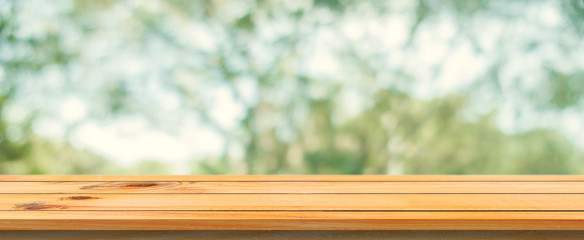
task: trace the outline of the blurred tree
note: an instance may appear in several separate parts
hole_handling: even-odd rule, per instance
[[[5,110],[5,101],[0,100],[0,174],[81,174],[122,173],[121,168],[111,162],[88,151],[79,150],[67,143],[58,143],[36,136],[31,129],[32,117],[21,124],[9,123],[3,118]]]
[[[153,160],[144,160],[134,165],[121,171],[120,172],[124,174],[146,174],[165,175],[172,174],[172,170],[170,166],[167,164],[159,161]]]
[[[30,151],[31,143],[20,139],[13,139],[19,136],[11,136],[9,133],[9,129],[18,126],[11,126],[5,121],[4,116],[6,101],[9,97],[7,96],[1,96],[0,99],[0,172],[7,173],[6,167],[7,169],[8,165],[22,159],[24,156],[28,155]]]
[[[87,120],[112,121],[130,116],[144,117],[159,128],[169,132],[180,132],[184,121],[200,123],[221,136],[225,145],[221,154],[194,160],[193,172],[219,174],[231,173],[268,174],[302,173],[375,174],[398,173],[582,173],[582,149],[556,130],[562,113],[584,113],[582,22],[584,18],[582,0],[548,1],[350,1],[345,0],[277,1],[93,1],[75,0],[36,6],[27,1],[2,1],[0,20],[0,91],[7,99],[28,103],[35,117],[20,125],[29,127],[34,121],[52,115],[51,108],[60,97],[73,94],[90,103],[91,108],[86,118],[67,123],[69,133]],[[85,159],[76,166],[67,167],[65,172],[122,171],[115,167],[100,167],[108,162],[84,152],[77,152],[67,143],[50,145],[44,150],[36,150],[48,140],[38,140],[31,132],[27,139],[1,141],[0,163],[18,160],[26,165],[25,173],[52,173],[61,171],[46,164],[71,150]],[[135,173],[160,173],[168,170],[152,161],[147,161],[125,170]],[[232,99],[232,112],[218,112],[221,99]],[[514,131],[500,130],[500,115],[516,115],[505,123]],[[0,122],[0,134],[5,134],[8,125]],[[168,98],[177,98],[178,104],[168,104]],[[463,82],[450,88],[452,81]]]

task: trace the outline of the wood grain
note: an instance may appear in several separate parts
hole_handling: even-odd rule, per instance
[[[247,212],[219,212],[159,211],[72,211],[68,212],[58,211],[9,211],[3,213],[0,222],[0,230],[324,230],[477,230],[582,230],[582,221],[584,214],[571,212],[409,212],[312,212],[308,214],[304,212],[267,212],[263,211]]]
[[[59,194],[14,194],[9,197],[0,198],[0,210],[10,210],[14,211],[27,210],[48,210],[71,211],[75,210],[162,211],[245,211],[253,210],[260,211],[406,211],[580,211],[584,211],[584,194],[532,194],[528,196],[520,194],[352,194],[205,194],[151,194],[147,195],[129,194],[101,194],[81,195]]]
[[[584,182],[584,175],[151,175],[147,176],[141,175],[0,175],[0,181],[35,181],[39,182],[52,181],[112,181],[116,182],[121,181],[219,181],[237,182],[250,181],[256,182],[259,181],[269,182],[284,181],[338,181],[345,182],[349,181],[353,182],[358,181],[395,181],[399,182],[410,181],[445,181],[449,182],[458,181],[467,181],[472,182],[483,181],[490,182],[531,181],[540,182],[544,181],[549,182],[555,181],[566,182]]]
[[[175,194],[192,193],[330,193],[353,193],[357,194],[368,193],[460,193],[466,194],[471,193],[564,193],[569,194],[584,193],[583,182],[434,182],[430,181],[422,182],[298,182],[0,182],[0,193],[52,193],[75,194],[110,193],[149,193]]]
[[[0,230],[584,230],[584,179],[580,176],[549,176],[0,176]]]
[[[207,239],[244,240],[248,239],[259,240],[273,239],[284,240],[294,240],[301,239],[305,240],[322,239],[340,239],[373,240],[389,239],[396,240],[425,240],[429,239],[438,240],[465,240],[470,239],[493,240],[505,240],[509,239],[518,240],[542,240],[546,239],[561,240],[580,240],[584,235],[584,231],[4,231],[0,236],[0,240],[12,240],[16,239],[39,240],[66,240],[73,239],[100,240],[104,239],[115,240],[154,240]]]

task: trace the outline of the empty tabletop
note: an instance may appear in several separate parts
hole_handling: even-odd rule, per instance
[[[27,176],[5,175],[0,177],[0,230],[7,230],[584,230],[584,176],[411,176],[358,175],[342,176],[307,175],[289,176],[99,176],[81,175],[63,176]]]

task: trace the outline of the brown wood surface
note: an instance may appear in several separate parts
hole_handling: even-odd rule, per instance
[[[17,239],[36,240],[76,240],[80,239],[91,240],[100,240],[104,239],[117,240],[168,240],[191,239],[221,239],[246,240],[244,239],[263,240],[273,239],[282,240],[288,240],[337,239],[374,240],[388,239],[397,240],[466,240],[470,239],[477,240],[505,240],[509,239],[518,240],[581,240],[584,236],[584,231],[4,231],[0,233],[0,240],[13,240]]]
[[[584,211],[584,194],[432,194],[147,194],[89,194],[85,195],[67,194],[13,194],[7,197],[0,198],[0,211],[45,210],[56,210],[64,212],[77,210],[140,211],[309,211],[447,211],[455,210],[460,211]]]
[[[177,181],[163,182],[159,181],[151,182],[43,182],[11,182],[5,181],[0,183],[0,193],[56,193],[79,194],[110,193],[146,193],[150,194],[157,193],[165,194],[192,193],[296,193],[319,193],[323,194],[348,193],[366,194],[371,193],[406,193],[410,194],[421,193],[509,193],[565,193],[569,194],[584,193],[582,182],[303,182],[299,181],[291,182],[193,182]]]
[[[584,176],[335,176],[15,176],[5,175],[0,177],[0,230],[584,230]]]
[[[398,182],[411,181],[415,182],[438,181],[446,181],[451,182],[455,181],[472,182],[482,181],[491,182],[512,182],[516,181],[523,182],[529,181],[542,182],[542,181],[551,182],[559,181],[564,182],[575,182],[584,181],[584,175],[152,175],[148,176],[140,175],[0,175],[0,181],[60,181],[64,182],[75,181],[89,181],[93,182],[98,181],[203,181],[238,182],[250,181],[255,182],[262,181],[266,182],[285,181],[339,181],[343,182],[352,181],[371,181]]]

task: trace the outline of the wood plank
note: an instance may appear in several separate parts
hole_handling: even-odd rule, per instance
[[[531,194],[527,197],[521,194],[378,194],[210,194],[150,194],[146,195],[130,194],[102,194],[80,195],[58,194],[1,194],[0,199],[0,210],[59,210],[63,211],[80,210],[142,210],[146,211],[169,210],[203,210],[226,211],[259,210],[274,211],[303,210],[307,211],[322,210],[366,211],[373,210],[398,211],[429,211],[438,210],[461,211],[465,210],[480,211],[504,210],[523,211],[543,210],[548,211],[584,211],[584,194]]]
[[[99,181],[171,181],[242,181],[326,181],[339,181],[343,182],[352,181],[395,181],[399,182],[410,181],[468,181],[472,182],[481,181],[495,182],[524,181],[534,181],[538,182],[547,181],[559,181],[561,182],[584,181],[584,175],[151,175],[147,176],[139,175],[0,175],[0,181]]]
[[[428,230],[584,230],[584,213],[580,212],[442,212],[438,213],[426,212],[294,212],[213,212],[161,211],[155,212],[141,211],[7,211],[0,216],[0,230],[285,230]]]
[[[8,176],[0,176],[0,229],[7,230],[291,230],[584,230],[584,178],[580,176]]]
[[[81,194],[104,193],[166,193],[170,194],[203,193],[361,193],[468,193],[563,193],[567,194],[584,193],[584,182],[0,182],[0,194],[5,193],[58,193]]]
[[[247,239],[262,240],[267,239],[292,240],[301,239],[305,240],[328,239],[339,239],[372,240],[390,239],[397,240],[424,240],[428,239],[439,240],[464,240],[468,239],[501,240],[511,239],[518,240],[548,239],[563,240],[580,240],[584,234],[584,231],[4,231],[0,236],[0,240],[6,239],[9,240],[20,239],[37,240],[63,240],[76,239],[99,240],[103,239],[118,240],[138,239],[143,240],[168,240],[191,239],[208,239],[243,240]]]

